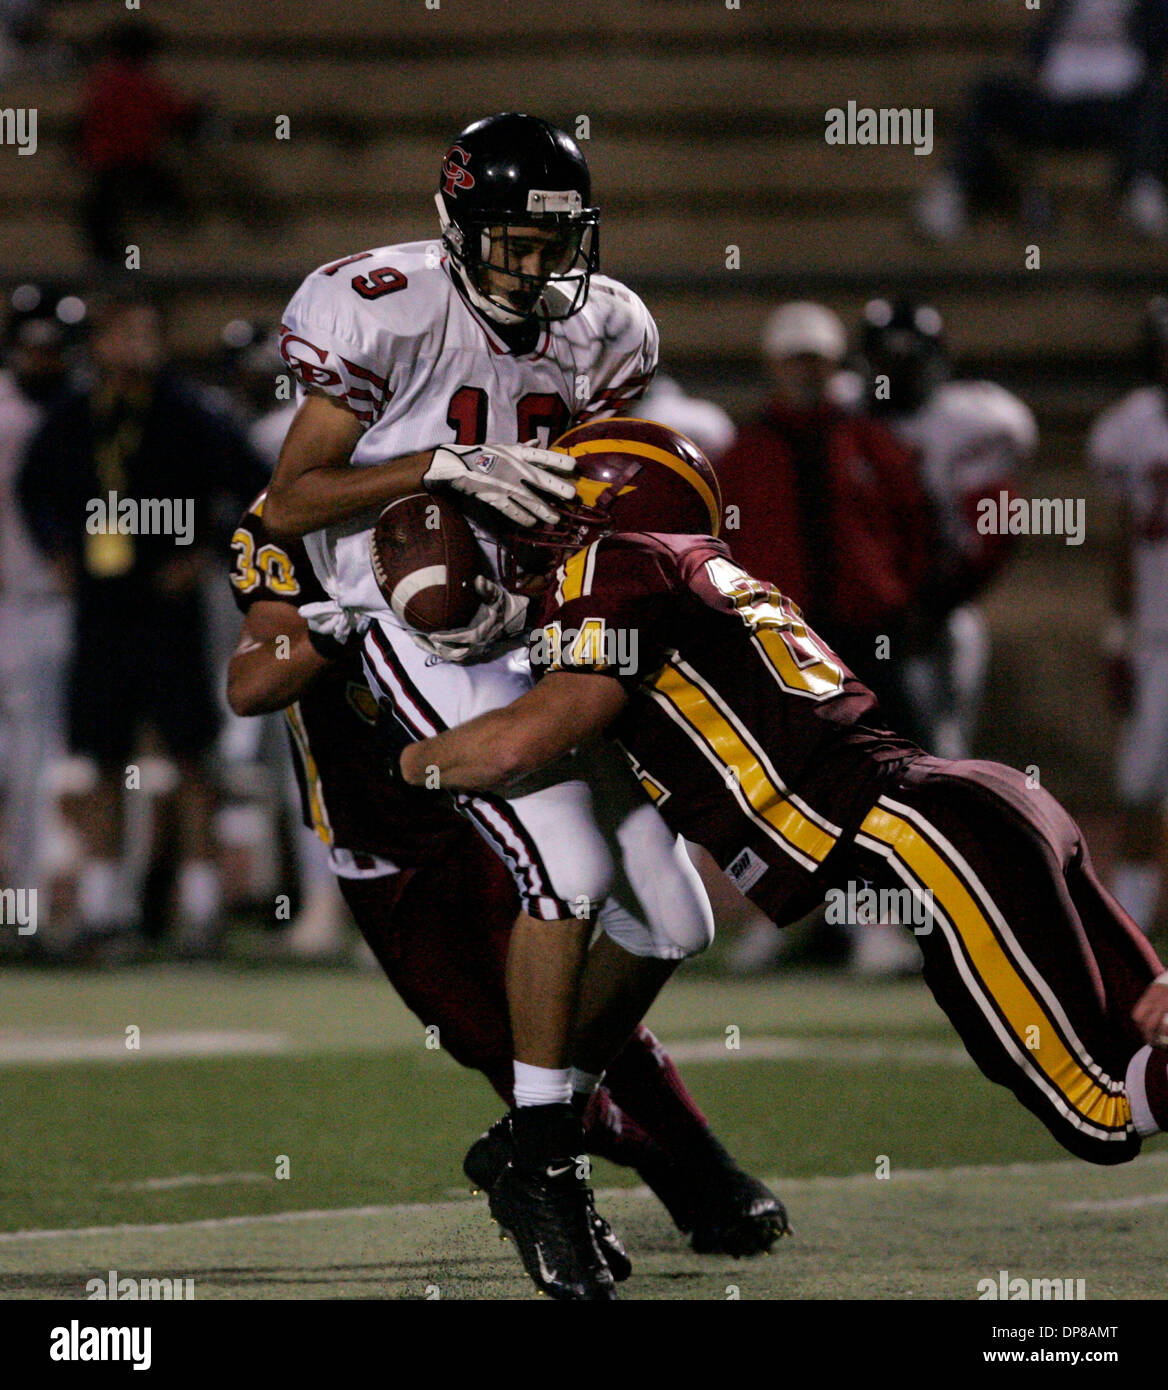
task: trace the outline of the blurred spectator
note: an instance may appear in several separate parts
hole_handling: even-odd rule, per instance
[[[66,386],[68,371],[66,348],[67,323],[55,313],[59,302],[65,305],[65,318],[84,307],[35,285],[18,286],[4,334],[4,365],[0,373],[0,776],[4,791],[0,859],[0,882],[41,888],[46,811],[44,773],[49,762],[64,749],[63,670],[68,654],[69,604],[62,575],[41,554],[27,530],[15,491],[25,448],[43,420],[45,409]]]
[[[744,426],[718,466],[726,522],[724,535],[738,563],[752,574],[771,581],[800,606],[812,627],[878,695],[881,721],[910,737],[925,737],[903,683],[916,606],[920,603],[934,543],[933,516],[910,454],[879,422],[847,412],[830,394],[846,350],[846,331],[837,315],[818,303],[790,303],[777,309],[765,323],[762,344],[775,392],[759,419]],[[875,923],[851,934],[850,948],[820,925],[819,955],[833,956],[850,949],[852,969],[867,975],[898,974],[920,963],[916,945],[895,927]],[[738,974],[754,973],[771,965],[785,950],[786,938],[759,921],[737,943],[729,964]]]
[[[174,90],[154,70],[153,63],[162,42],[155,28],[141,19],[128,17],[115,22],[104,35],[99,59],[88,76],[82,101],[80,141],[82,163],[91,177],[83,208],[84,227],[92,254],[100,263],[123,265],[126,245],[135,238],[126,231],[126,218],[131,211],[146,210],[178,222],[190,212],[186,191],[168,152],[174,136],[192,134],[202,111],[199,103]]]
[[[645,395],[629,411],[629,415],[663,424],[678,431],[696,443],[711,460],[716,462],[734,441],[736,431],[732,419],[722,408],[713,402],[687,395],[673,378],[658,372]]]
[[[84,935],[124,933],[139,913],[124,867],[123,790],[136,786],[131,764],[145,724],[180,772],[173,808],[177,839],[180,946],[197,954],[214,948],[220,928],[220,894],[211,830],[214,793],[206,759],[219,725],[207,656],[200,578],[220,539],[212,533],[213,503],[223,498],[235,514],[262,488],[266,473],[237,431],[193,387],[166,369],[163,324],[157,307],[145,300],[127,297],[110,300],[93,316],[93,379],[60,399],[31,443],[20,481],[20,501],[41,548],[68,570],[75,593],[73,659],[69,677],[69,734],[72,751],[90,757],[99,769],[96,789],[83,801],[82,828],[89,854],[79,884],[79,919]]]
[[[1087,447],[1089,461],[1117,503],[1121,514],[1113,572],[1114,616],[1104,640],[1112,698],[1124,720],[1117,760],[1117,789],[1122,815],[1118,861],[1110,886],[1116,897],[1146,934],[1166,924],[1162,880],[1164,810],[1168,797],[1168,298],[1158,297],[1148,307],[1145,325],[1146,367],[1151,383],[1131,392],[1103,413],[1092,427]]]
[[[58,73],[68,65],[68,53],[46,33],[45,13],[46,7],[42,0],[0,0],[0,79],[22,75],[30,70],[43,75]]]
[[[939,523],[930,579],[916,622],[916,650],[905,665],[905,680],[930,752],[952,759],[968,758],[989,661],[989,636],[984,619],[973,602],[999,572],[1009,554],[1011,536],[978,532],[978,502],[1011,491],[1037,444],[1037,425],[1025,403],[990,381],[950,381],[951,365],[945,348],[941,315],[929,304],[876,300],[866,305],[861,331],[866,410],[887,424],[900,441],[915,451],[922,480]]]
[[[780,307],[766,322],[762,342],[775,393],[760,417],[744,427],[717,467],[727,519],[724,535],[738,563],[753,574],[773,582],[800,605],[812,626],[876,694],[889,725],[912,738],[920,731],[900,679],[913,612],[922,595],[934,539],[932,512],[909,453],[881,423],[851,415],[829,398],[829,386],[846,352],[846,330],[837,315],[819,304],[793,303]]]
[[[352,933],[347,928],[348,914],[329,863],[328,851],[317,834],[302,823],[300,792],[284,729],[291,726],[283,714],[242,718],[228,710],[223,747],[226,759],[237,767],[264,765],[270,772],[269,782],[282,792],[281,806],[295,860],[301,905],[283,938],[283,946],[297,959],[321,959],[337,957],[348,951]],[[224,356],[223,368],[234,398],[249,418],[248,440],[269,471],[274,469],[286,435],[298,410],[294,396],[281,402],[277,397],[278,382],[288,383],[287,367],[280,353],[278,333],[248,320],[232,320],[223,329]],[[232,601],[233,634],[238,635],[238,611]],[[220,584],[224,597],[229,587]]]
[[[1168,7],[1163,0],[1047,0],[1027,40],[1023,70],[990,74],[975,84],[957,129],[945,173],[927,187],[914,209],[918,229],[930,238],[949,242],[965,229],[970,209],[1018,191],[1017,171],[1010,167],[1006,147],[1079,149],[1105,146],[1114,153],[1121,214],[1139,234],[1162,239],[1168,235],[1168,196],[1164,184],[1167,126],[1160,67],[1168,46]],[[1022,187],[1023,210],[1039,225],[1046,217],[1045,201],[1038,189]]]

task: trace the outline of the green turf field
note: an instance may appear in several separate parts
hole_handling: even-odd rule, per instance
[[[0,977],[0,1107],[6,1131],[0,1154],[0,1297],[84,1297],[86,1281],[104,1275],[193,1278],[196,1298],[535,1298],[512,1250],[496,1241],[482,1200],[469,1198],[459,1169],[462,1152],[501,1107],[484,1083],[426,1046],[423,1031],[378,977],[352,972],[281,968],[243,970],[163,966],[93,974],[8,969]],[[976,1073],[920,983],[873,985],[802,972],[763,984],[722,982],[698,975],[674,981],[650,1021],[670,1047],[726,1144],[785,1197],[797,1235],[764,1259],[740,1262],[693,1255],[650,1195],[608,1164],[595,1168],[601,1207],[624,1236],[637,1266],[624,1298],[976,1298],[979,1278],[1084,1278],[1088,1298],[1164,1297],[1162,1254],[1168,1234],[1168,1150],[1152,1144],[1135,1164],[1103,1171],[1067,1158],[1036,1121]]]

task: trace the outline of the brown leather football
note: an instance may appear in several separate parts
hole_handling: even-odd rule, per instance
[[[481,600],[474,587],[476,578],[487,573],[486,561],[465,518],[451,502],[436,494],[417,492],[391,502],[382,512],[371,536],[371,557],[377,584],[393,612],[410,626],[426,634],[465,627],[476,614]]]

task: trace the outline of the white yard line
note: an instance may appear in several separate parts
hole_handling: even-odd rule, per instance
[[[1096,1200],[1085,1200],[1059,1204],[1060,1209],[1069,1211],[1088,1212],[1107,1212],[1168,1204],[1168,1193],[1161,1193],[1127,1197]]]
[[[469,1197],[462,1202],[419,1203],[337,1209],[311,1210],[205,1219],[183,1222],[117,1225],[25,1231],[0,1234],[0,1243],[61,1239],[72,1237],[102,1237],[114,1235],[134,1235],[204,1229],[223,1229],[240,1226],[281,1224],[361,1217],[375,1217],[448,1208],[467,1204]]]
[[[745,1038],[734,1048],[728,1047],[726,1038],[678,1041],[665,1043],[667,1052],[677,1063],[714,1062],[741,1060],[819,1060],[844,1064],[884,1064],[890,1062],[903,1062],[912,1064],[973,1066],[972,1062],[965,1050],[959,1046],[911,1040],[888,1042],[823,1038],[819,1039],[776,1037]]]
[[[311,1222],[323,1220],[380,1217],[465,1207],[474,1201],[469,1195],[456,1200],[394,1204],[335,1209],[315,1209],[165,1223],[134,1224],[35,1230],[0,1233],[0,1243],[95,1237],[123,1236],[191,1230],[212,1230],[246,1226]],[[796,1179],[772,1178],[767,1182],[784,1195],[799,1189],[818,1189],[872,1184],[878,1186],[963,1178],[1042,1175],[1063,1172],[1082,1172],[1085,1165],[1077,1159],[1046,1162],[1025,1162],[997,1165],[976,1165],[922,1169],[891,1170],[890,1180],[877,1180],[871,1170],[844,1176],[822,1176]],[[652,1195],[647,1187],[599,1189],[595,1195],[603,1201],[626,1196],[646,1200]],[[1168,1153],[1157,1153],[1140,1159],[1140,1168],[1168,1165]],[[1145,1202],[1145,1198],[1115,1199],[1116,1202]]]
[[[0,1034],[0,1065],[37,1065],[79,1062],[139,1062],[154,1059],[194,1059],[224,1056],[318,1055],[370,1049],[398,1052],[414,1051],[419,1044],[411,1040],[379,1048],[376,1042],[357,1048],[324,1047],[288,1034],[234,1030],[143,1032],[135,1048],[128,1048],[123,1031],[101,1036],[64,1036],[59,1033]],[[683,1040],[668,1045],[669,1054],[679,1063],[733,1062],[742,1060],[823,1061],[847,1065],[881,1065],[888,1064],[972,1066],[969,1056],[960,1046],[911,1040],[889,1042],[761,1036],[741,1038],[737,1047],[727,1047],[723,1036]]]
[[[272,1174],[238,1172],[218,1174],[193,1174],[151,1178],[135,1181],[105,1184],[104,1191],[161,1191],[200,1186],[212,1186],[236,1184],[264,1183],[276,1180]]]
[[[152,1032],[145,1028],[135,1040],[136,1046],[128,1048],[125,1031],[116,1031],[106,1036],[12,1035],[0,1036],[0,1065],[22,1065],[88,1061],[131,1062],[158,1059],[213,1057],[228,1055],[280,1055],[296,1051],[296,1041],[288,1034],[232,1030]]]

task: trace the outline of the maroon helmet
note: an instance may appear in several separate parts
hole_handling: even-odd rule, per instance
[[[504,581],[509,588],[521,588],[524,580],[545,574],[568,556],[611,531],[639,531],[673,534],[718,535],[721,523],[722,505],[718,483],[712,465],[698,446],[675,429],[649,420],[617,417],[571,427],[549,447],[574,458],[577,500],[556,505],[561,521],[516,531],[505,554]]]

